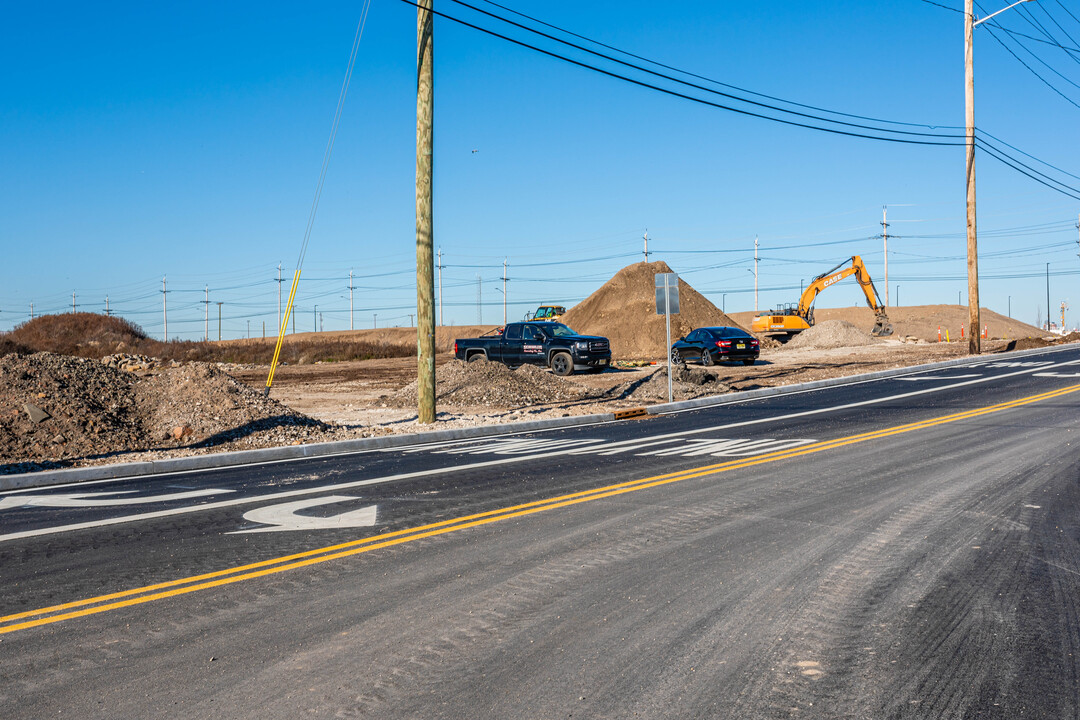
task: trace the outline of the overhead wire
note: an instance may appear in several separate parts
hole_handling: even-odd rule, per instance
[[[536,18],[490,0],[480,0],[488,4],[521,17],[527,20],[620,54],[675,72],[721,86],[766,99],[808,109],[840,116],[876,122],[915,127],[953,129],[964,129],[959,126],[934,125],[890,120],[832,110],[812,105],[797,102],[747,89],[665,64],[609,45]],[[460,4],[465,4],[454,0]]]
[[[618,59],[611,56],[556,37],[469,4],[461,0],[451,0],[456,4],[515,27],[614,63],[695,89],[759,107],[810,119],[863,129],[900,134],[927,137],[961,137],[956,135],[896,130],[871,126],[832,119],[770,105],[712,89]],[[936,127],[883,120],[877,122],[923,127]],[[701,76],[678,70],[674,70],[685,75],[701,78]],[[707,78],[707,82],[733,87],[713,80]],[[658,66],[673,69],[668,66],[650,61],[645,61]],[[582,37],[557,28],[560,31],[578,37]],[[611,47],[600,43],[593,43],[605,47]],[[617,52],[630,56],[630,53]],[[780,100],[788,104],[796,104],[785,101]]]
[[[440,16],[459,24],[587,69],[667,94],[722,109],[790,125],[827,132],[876,140],[928,145],[956,145],[964,143],[917,141],[906,138],[894,138],[868,135],[832,128],[826,128],[760,114],[742,109],[731,107],[624,76],[538,47],[441,12],[435,12]],[[957,138],[962,136],[946,135],[931,133],[917,133],[865,126],[796,112],[723,93],[691,83],[626,62],[553,36],[476,7],[461,0],[452,0],[457,4],[516,27],[612,62],[697,89],[761,107],[813,119],[824,122],[899,134],[926,135],[942,138]],[[1041,174],[1004,151],[997,149],[997,154],[995,158],[1028,177],[1037,180],[1031,173]],[[1068,189],[1063,191],[1045,182],[1040,182],[1045,186],[1072,197],[1077,190],[1044,175],[1047,180]],[[546,26],[579,38],[587,39],[580,35],[563,30],[547,23],[540,23]],[[613,49],[612,46],[588,40],[600,46]],[[416,6],[411,0],[402,0],[405,4]],[[487,0],[483,0],[496,7],[505,7]],[[510,10],[519,16],[531,19],[529,16]],[[616,50],[616,51],[638,59],[638,56]],[[1016,166],[1026,167],[1030,172],[1025,172]],[[659,63],[652,63],[660,67],[671,68]],[[1003,42],[995,36],[997,42]],[[693,77],[692,73],[683,73]],[[1052,167],[1049,163],[1045,163],[1048,167]]]
[[[431,11],[436,15],[455,23],[565,62],[586,69],[641,87],[700,104],[755,118],[767,120],[785,125],[852,137],[905,144],[935,146],[958,146],[963,144],[961,136],[893,130],[882,128],[869,128],[881,132],[889,132],[897,134],[929,136],[943,139],[938,141],[901,137],[889,137],[820,126],[772,116],[716,102],[626,76],[522,41],[439,11]],[[693,86],[706,92],[732,97],[723,93],[687,83],[678,79],[660,75],[673,82]],[[823,122],[846,125],[852,124],[825,118],[814,118]],[[741,98],[735,98],[740,102],[761,106],[763,104]],[[411,0],[400,1],[416,8],[416,3]],[[660,74],[643,68],[638,70],[654,75]],[[624,65],[628,63],[611,58],[612,62]],[[793,111],[777,109],[781,112],[799,115]],[[581,48],[586,52],[596,55],[595,51]],[[567,42],[554,39],[558,42]]]

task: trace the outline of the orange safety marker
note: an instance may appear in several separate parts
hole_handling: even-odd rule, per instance
[[[942,341],[941,328],[941,326],[938,326],[937,333],[937,341],[940,342]]]

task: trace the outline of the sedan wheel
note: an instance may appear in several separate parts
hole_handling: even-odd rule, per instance
[[[678,348],[672,348],[670,357],[671,363],[677,365],[682,363],[682,359],[679,352]]]
[[[702,351],[701,359],[702,365],[706,366],[710,366],[714,365],[714,359],[711,353],[707,348]]]

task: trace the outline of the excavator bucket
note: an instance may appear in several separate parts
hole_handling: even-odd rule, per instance
[[[875,336],[887,336],[893,334],[893,329],[890,321],[884,312],[876,313],[874,328],[871,330],[871,334]]]

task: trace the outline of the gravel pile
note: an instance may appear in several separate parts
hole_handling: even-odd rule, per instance
[[[513,371],[502,363],[479,360],[468,363],[454,359],[438,368],[436,374],[436,403],[454,406],[482,406],[492,408],[510,408],[549,403],[578,401],[588,396],[589,391],[572,381],[556,376],[538,366],[524,365]],[[387,406],[415,407],[418,401],[416,380],[386,399]]]
[[[190,440],[203,445],[211,445],[269,431],[276,435],[287,429],[326,429],[326,425],[294,411],[234,378],[212,364],[190,363],[146,377],[137,386],[137,399],[141,409],[145,428],[151,439],[165,442]],[[297,439],[308,437],[303,433],[294,433]]]
[[[785,344],[785,348],[825,349],[862,346],[875,344],[879,341],[867,333],[860,330],[850,323],[842,320],[829,320],[818,323],[806,330],[799,333]]]
[[[694,368],[683,365],[674,365],[672,372],[672,399],[676,401],[723,394],[732,392],[732,388],[720,380],[717,374],[701,368]],[[603,396],[611,399],[618,398],[644,403],[666,402],[668,397],[667,366],[661,366],[644,380],[625,383],[618,385]]]
[[[7,355],[0,359],[0,473],[5,466],[16,462],[89,456],[113,453],[140,445],[144,432],[135,396],[136,376],[106,366],[96,360],[43,353],[29,355]]]
[[[340,430],[293,411],[236,380],[211,364],[197,363],[173,367],[152,359],[130,363],[95,360],[43,352],[27,355],[12,354],[0,358],[0,475],[73,465],[74,461],[107,457],[116,462],[126,461],[128,454],[142,451],[178,448],[209,448],[228,443],[235,449],[335,439]],[[128,372],[112,365],[133,367]]]

